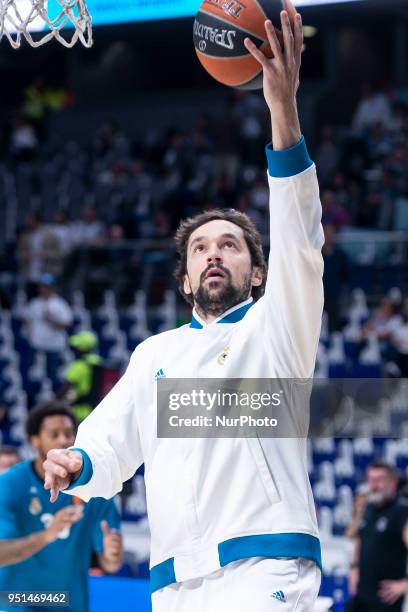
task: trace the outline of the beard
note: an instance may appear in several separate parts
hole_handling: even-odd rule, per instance
[[[205,318],[209,315],[217,317],[236,305],[248,299],[252,285],[251,280],[251,271],[248,272],[241,287],[237,287],[233,284],[230,272],[221,265],[215,266],[224,272],[226,280],[222,281],[223,284],[217,281],[210,281],[204,286],[205,279],[212,266],[201,275],[199,287],[194,295],[194,301],[197,309]]]

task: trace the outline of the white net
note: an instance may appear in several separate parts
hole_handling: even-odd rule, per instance
[[[93,45],[91,17],[84,0],[53,0],[52,11],[48,5],[48,0],[0,0],[0,42],[5,36],[13,48],[18,49],[25,38],[32,47],[38,47],[54,39],[66,47],[73,47],[79,40],[87,49]],[[64,33],[60,32],[64,29]]]

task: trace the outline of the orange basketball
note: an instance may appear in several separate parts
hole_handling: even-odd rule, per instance
[[[194,22],[193,33],[195,49],[200,62],[210,75],[218,81],[226,85],[242,89],[257,89],[262,87],[262,69],[259,63],[250,55],[244,44],[244,38],[249,37],[268,57],[272,57],[272,52],[266,36],[264,24],[266,19],[271,19],[275,27],[280,24],[279,14],[283,7],[282,0],[203,0]],[[279,30],[277,34],[281,37]]]

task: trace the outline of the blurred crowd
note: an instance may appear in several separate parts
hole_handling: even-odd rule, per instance
[[[16,288],[24,286],[30,299],[36,297],[38,281],[48,274],[57,279],[53,286],[69,297],[74,289],[81,288],[90,307],[97,306],[104,291],[113,288],[120,304],[123,292],[131,300],[142,279],[148,278],[157,291],[163,276],[163,291],[170,287],[173,264],[168,248],[180,219],[212,207],[234,207],[245,212],[255,221],[262,232],[267,234],[269,193],[266,179],[264,146],[270,139],[269,117],[261,94],[233,91],[226,99],[224,109],[213,116],[201,114],[191,128],[148,132],[143,140],[129,138],[126,128],[111,121],[101,125],[87,146],[68,142],[48,149],[44,97],[39,99],[39,83],[28,90],[23,112],[10,131],[9,146],[3,153],[3,167],[16,176],[16,198],[25,211],[14,239],[0,250],[0,300],[3,307],[11,307]],[[408,231],[408,105],[396,94],[377,91],[366,85],[348,128],[323,125],[318,142],[310,144],[319,175],[323,213],[322,219],[326,240],[323,250],[325,266],[325,306],[331,332],[345,328],[344,297],[350,285],[350,261],[338,240],[339,234],[350,229]],[[372,334],[380,341],[383,359],[396,364],[399,372],[408,375],[408,303],[400,295],[397,301],[385,297],[381,303],[370,301],[373,311],[361,318],[359,334],[352,339],[362,346]],[[164,246],[165,251],[150,253],[144,243]],[[144,239],[143,248],[136,252],[133,245],[137,239]],[[63,335],[63,330],[54,328],[55,334]],[[46,342],[47,334],[38,334]]]
[[[136,140],[129,138],[126,128],[112,121],[102,124],[87,146],[71,142],[50,150],[44,141],[44,124],[31,114],[22,114],[12,126],[8,147],[4,155],[5,168],[16,181],[15,198],[25,214],[18,224],[16,242],[3,252],[9,268],[14,258],[15,270],[26,279],[35,280],[43,273],[60,274],[69,253],[79,245],[118,245],[129,239],[170,239],[180,219],[212,207],[233,207],[247,213],[267,235],[268,191],[265,169],[264,146],[270,140],[269,121],[263,99],[258,94],[236,91],[227,96],[224,110],[215,116],[200,115],[192,128],[168,130],[162,133],[147,131],[144,139]],[[408,230],[408,105],[396,96],[376,91],[366,86],[348,129],[326,125],[322,127],[319,138],[312,151],[319,172],[324,226],[329,226],[328,233],[333,234],[350,227],[390,230]],[[21,177],[21,164],[26,168]]]

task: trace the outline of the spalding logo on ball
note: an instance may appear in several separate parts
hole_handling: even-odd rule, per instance
[[[244,41],[248,36],[269,58],[273,55],[267,39],[264,24],[267,19],[271,19],[274,25],[280,23],[279,14],[283,7],[282,0],[203,0],[194,22],[193,33],[194,43],[197,55],[202,65],[213,78],[226,85],[242,89],[257,89],[262,87],[262,66],[253,58],[244,45]],[[278,37],[281,41],[281,32],[277,30]]]

